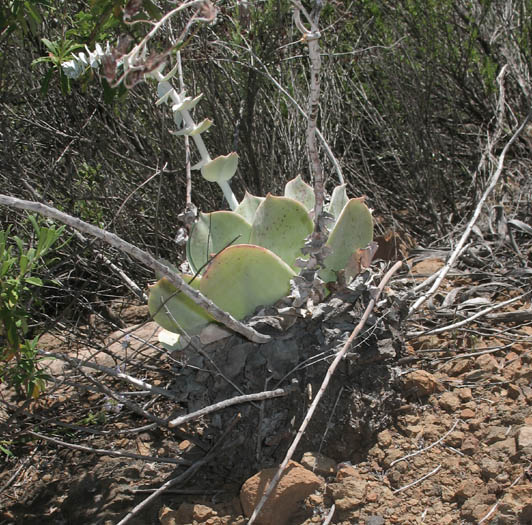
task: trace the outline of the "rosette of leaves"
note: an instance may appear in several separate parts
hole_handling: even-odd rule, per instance
[[[187,260],[194,275],[182,276],[218,306],[240,320],[251,314],[260,306],[271,305],[290,293],[290,280],[299,273],[298,259],[303,257],[301,251],[314,226],[311,216],[314,206],[314,190],[298,176],[286,184],[283,196],[268,195],[263,198],[246,194],[241,203],[232,211],[216,211],[209,213],[201,213],[190,235],[187,246]],[[348,279],[354,277],[353,257],[372,242],[373,224],[371,213],[362,198],[348,199],[344,185],[336,187],[325,210],[332,219],[326,246],[329,252],[318,275],[326,283],[335,281],[340,271],[344,271]],[[165,330],[175,334],[186,333],[190,335],[198,334],[212,319],[209,314],[163,278],[150,288],[149,307],[151,315]],[[163,342],[178,341],[166,333],[162,338]]]

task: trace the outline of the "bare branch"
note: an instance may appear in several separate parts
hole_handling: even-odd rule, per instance
[[[482,208],[488,197],[497,184],[504,167],[505,156],[511,146],[517,139],[532,117],[532,112],[531,110],[504,147],[502,152],[499,157],[497,168],[490,178],[487,186],[476,207],[472,217],[467,225],[463,234],[444,267],[438,273],[433,276],[434,283],[428,291],[415,301],[408,311],[410,316],[430,297],[434,294],[447,274],[453,266],[467,241],[480,215]],[[499,74],[498,80],[502,84],[504,73],[506,68],[504,67]],[[424,282],[428,284],[428,280]]]
[[[272,480],[269,484],[257,506],[254,511],[247,525],[251,525],[257,518],[264,505],[275,488],[294,453],[326,389],[338,365],[349,349],[351,345],[366,323],[382,291],[388,282],[403,263],[400,261],[393,265],[391,269],[385,274],[374,296],[370,301],[364,312],[363,316],[329,367],[320,388],[309,409],[284,459]]]
[[[112,233],[85,222],[56,209],[37,202],[28,201],[5,195],[0,194],[0,204],[20,209],[32,211],[63,223],[75,229],[98,238],[136,259],[168,279],[176,288],[184,293],[200,306],[210,313],[214,319],[234,331],[257,343],[264,343],[270,340],[269,336],[261,334],[237,320],[229,314],[218,307],[201,293],[190,286],[182,279],[180,275],[164,264],[157,260],[150,254],[131,244]]]

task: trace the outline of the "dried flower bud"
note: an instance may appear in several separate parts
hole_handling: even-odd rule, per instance
[[[144,63],[144,73],[148,73],[154,70],[162,64],[165,60],[165,54],[158,53],[154,53],[147,57]]]
[[[116,63],[115,59],[113,55],[106,54],[102,58],[102,62],[103,72],[104,76],[110,85],[115,79],[116,75]]]
[[[119,36],[119,40],[115,50],[113,50],[113,55],[116,51],[117,55],[117,59],[118,58],[126,54],[128,50],[130,44],[133,40],[133,38],[129,35],[127,34]]]

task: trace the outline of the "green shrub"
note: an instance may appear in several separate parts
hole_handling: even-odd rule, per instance
[[[30,319],[29,306],[33,299],[35,288],[43,286],[43,280],[36,275],[51,261],[45,259],[52,247],[62,234],[64,227],[40,226],[34,216],[29,216],[34,232],[34,237],[27,245],[20,237],[11,234],[11,226],[0,232],[0,381],[15,389],[20,394],[29,397],[37,397],[44,390],[46,375],[40,367],[37,346],[39,336],[32,336],[29,324]]]

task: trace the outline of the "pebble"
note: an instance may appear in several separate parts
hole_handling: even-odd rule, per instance
[[[475,417],[475,411],[469,408],[467,408],[462,410],[461,409],[460,416],[463,419],[471,419]]]
[[[336,469],[336,463],[334,460],[316,452],[305,452],[300,462],[302,466],[315,473],[327,477],[335,474]]]
[[[439,404],[442,409],[452,413],[456,412],[460,408],[461,404],[459,397],[455,394],[451,392],[446,392],[439,398]]]
[[[526,447],[532,447],[532,426],[525,426],[518,429],[516,437],[517,449],[520,450],[524,449]]]
[[[290,461],[274,492],[264,506],[256,521],[257,525],[266,525],[275,523],[277,525],[290,525],[292,518],[306,498],[323,486],[323,481],[314,474],[296,462]],[[269,468],[261,471],[247,480],[241,488],[240,497],[242,508],[246,516],[250,517],[255,507],[262,496],[263,491],[276,473],[278,468]]]
[[[406,395],[422,397],[425,397],[436,392],[442,391],[443,387],[433,374],[423,370],[415,370],[403,376],[402,383],[403,389]]]
[[[468,455],[472,455],[478,450],[479,446],[479,441],[476,437],[472,436],[468,436],[463,442],[461,447],[461,451],[465,454]]]

